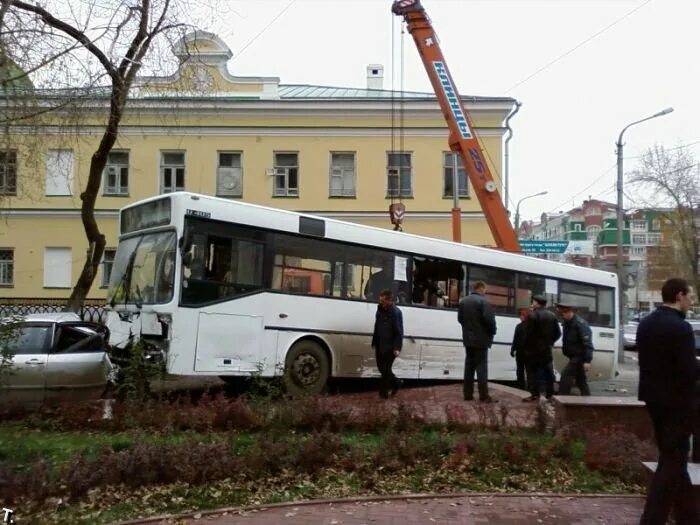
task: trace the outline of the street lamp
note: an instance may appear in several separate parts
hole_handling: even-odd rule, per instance
[[[670,107],[643,119],[633,122],[624,127],[620,133],[616,146],[617,156],[617,225],[616,266],[618,277],[619,326],[622,328],[624,321],[623,299],[624,289],[623,242],[624,219],[623,198],[623,145],[622,141],[623,135],[627,129],[635,125],[657,117],[666,115],[674,111],[672,107]],[[622,340],[622,330],[620,330],[620,337],[618,358],[618,362],[624,362],[624,354]]]
[[[541,192],[523,197],[517,202],[516,209],[514,224],[515,224],[516,235],[517,235],[520,223],[520,218],[519,209],[521,202],[527,199],[538,196],[544,195],[548,193],[546,190]]]

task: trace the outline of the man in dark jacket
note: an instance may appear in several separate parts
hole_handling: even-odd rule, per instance
[[[563,330],[562,343],[563,355],[570,359],[561,374],[559,390],[560,395],[570,395],[572,383],[575,382],[582,396],[590,396],[590,391],[587,381],[586,373],[589,369],[593,356],[592,332],[587,322],[576,313],[573,305],[562,303],[555,304],[563,320]]]
[[[393,304],[393,294],[391,290],[385,289],[379,293],[379,303],[376,314],[373,335],[371,345],[374,349],[377,366],[381,375],[379,396],[383,398],[388,398],[390,389],[392,396],[396,394],[400,385],[400,380],[393,374],[392,367],[394,360],[401,353],[403,338],[403,320],[401,310]]]
[[[550,311],[546,309],[547,299],[542,296],[534,296],[531,305],[531,311],[526,322],[526,350],[525,357],[527,373],[531,395],[522,401],[537,401],[540,396],[540,383],[544,381],[547,400],[551,398],[554,392],[554,380],[552,347],[561,335],[561,330],[555,315]]]
[[[468,401],[473,400],[473,385],[475,371],[477,378],[480,402],[494,402],[488,392],[488,350],[491,346],[496,332],[496,322],[494,313],[491,306],[484,296],[486,292],[486,283],[477,280],[472,286],[472,293],[460,301],[458,309],[458,321],[462,326],[462,335],[466,353],[465,360],[464,391],[464,399]]]
[[[659,454],[658,465],[651,483],[640,524],[665,524],[671,508],[675,506],[676,524],[698,524],[700,520],[694,502],[692,487],[687,469],[690,436],[692,428],[694,387],[697,379],[696,356],[693,331],[685,317],[693,302],[693,295],[687,281],[674,277],[664,283],[661,290],[663,305],[640,321],[636,336],[640,369],[638,398],[645,402],[653,424]]]
[[[525,325],[529,312],[529,308],[521,308],[519,311],[520,323],[515,327],[513,340],[510,355],[516,359],[516,381],[517,387],[523,390],[527,388],[527,384],[525,372],[525,363],[526,341]]]

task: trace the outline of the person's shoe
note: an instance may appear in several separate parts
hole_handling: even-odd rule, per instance
[[[474,400],[473,396],[464,396],[464,401],[472,401]]]
[[[389,396],[387,392],[379,392],[379,397],[383,399],[388,399]]]
[[[395,383],[394,383],[390,393],[391,397],[395,396],[399,390],[403,382],[399,379],[396,379]]]
[[[497,400],[496,400],[490,396],[486,396],[486,397],[480,399],[480,402],[485,403],[496,403],[499,401]]]
[[[532,395],[530,396],[521,400],[524,402],[533,402],[539,400],[539,397],[541,397],[536,395]]]

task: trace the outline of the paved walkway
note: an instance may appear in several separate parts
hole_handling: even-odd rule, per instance
[[[154,525],[334,525],[412,525],[437,523],[455,525],[489,524],[506,525],[630,525],[638,523],[645,499],[641,496],[523,495],[495,495],[491,494],[447,497],[424,496],[395,498],[387,500],[361,500],[277,505],[240,510],[234,509],[222,510],[209,514],[198,513],[193,516],[166,518],[131,523],[146,523]]]

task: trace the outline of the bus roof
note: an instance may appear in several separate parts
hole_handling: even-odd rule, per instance
[[[545,275],[613,287],[617,287],[617,275],[610,272],[563,263],[466,244],[334,219],[308,213],[297,212],[188,192],[175,192],[144,199],[126,206],[122,210],[167,197],[173,200],[173,212],[179,208],[183,212],[196,206],[196,210],[209,212],[212,220],[232,222],[292,233],[299,233],[299,217],[310,217],[325,221],[325,234],[322,238],[361,245],[374,246],[404,253],[438,257],[515,270],[527,273]],[[246,210],[247,214],[242,214],[241,210]],[[191,201],[198,202],[194,206]]]

